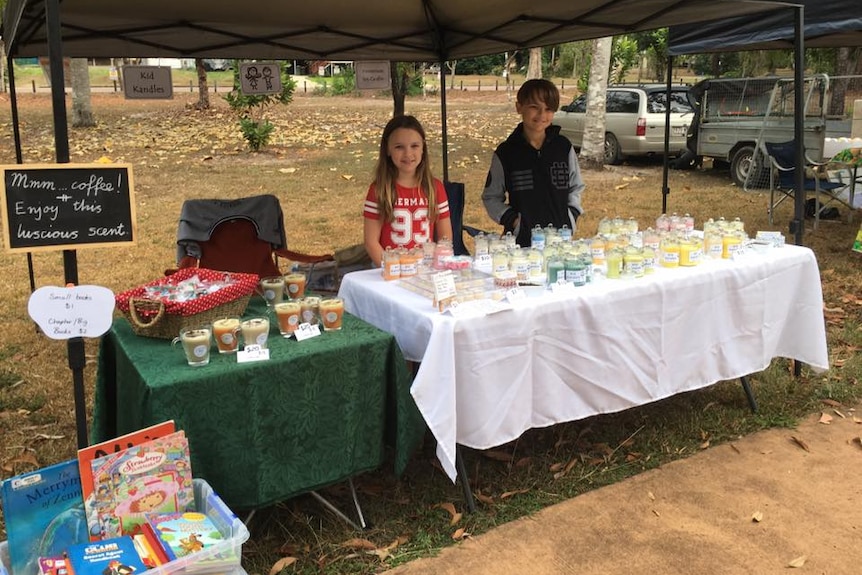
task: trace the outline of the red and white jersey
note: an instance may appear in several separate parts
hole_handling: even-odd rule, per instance
[[[435,222],[431,222],[428,217],[428,201],[424,194],[419,187],[408,188],[396,184],[396,200],[393,209],[393,221],[384,223],[381,232],[380,243],[383,248],[412,248],[434,239]],[[442,182],[436,179],[434,181],[438,212],[438,220],[450,218],[447,194]],[[365,201],[363,214],[365,218],[379,220],[380,216],[377,204],[375,187],[373,183],[369,188]]]

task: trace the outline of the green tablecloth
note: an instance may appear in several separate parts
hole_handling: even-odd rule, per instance
[[[395,472],[401,474],[424,432],[424,423],[409,392],[410,374],[394,337],[345,312],[343,329],[300,342],[280,337],[274,324],[270,333],[270,360],[238,364],[235,355],[213,354],[207,367],[189,367],[180,346],[172,348],[168,340],[136,336],[125,319],[117,319],[101,343],[94,407],[92,442],[98,442],[171,418],[189,436],[193,475],[205,479],[233,509],[249,509],[263,506],[346,479],[352,475],[379,467],[385,459],[384,442],[395,447]],[[254,297],[245,317],[263,314],[263,304]]]

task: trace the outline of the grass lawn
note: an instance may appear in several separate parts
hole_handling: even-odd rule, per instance
[[[467,452],[466,464],[480,506],[478,513],[452,518],[464,509],[460,487],[452,485],[439,468],[430,442],[417,452],[403,477],[393,477],[389,466],[355,479],[364,510],[373,526],[361,533],[353,532],[310,497],[299,497],[255,513],[251,520],[252,539],[244,546],[243,564],[249,573],[267,573],[283,556],[296,558],[284,573],[375,573],[454,544],[460,528],[474,535],[541,508],[760,429],[792,425],[802,416],[835,405],[854,405],[860,399],[862,299],[859,295],[862,257],[850,251],[859,224],[824,220],[816,231],[807,226],[805,240],[819,258],[832,369],[818,376],[805,369],[794,379],[789,361],[776,359],[768,370],[750,377],[761,409],[752,415],[738,382],[730,381],[628,411],[528,432],[515,442],[484,452]],[[218,97],[210,111],[195,111],[193,94],[176,94],[172,101],[127,101],[115,94],[93,94],[97,128],[69,130],[72,162],[94,162],[101,158],[133,164],[139,242],[126,248],[77,250],[80,283],[106,286],[116,293],[149,281],[173,264],[175,234],[180,205],[186,198],[232,198],[262,193],[277,194],[284,210],[290,248],[311,253],[328,252],[362,241],[361,207],[376,159],[380,133],[392,110],[388,97],[320,97],[298,94],[292,104],[265,112],[276,128],[271,144],[260,153],[248,152],[233,114]],[[71,380],[64,344],[36,334],[26,309],[30,291],[27,257],[2,252],[0,259],[1,310],[11,334],[0,347],[0,474],[2,478],[74,457],[76,436]],[[505,92],[472,93],[454,90],[448,98],[449,178],[467,184],[466,225],[495,230],[479,201],[491,153],[518,120]],[[602,217],[635,217],[645,229],[661,213],[662,164],[654,159],[640,159],[600,171],[585,171],[584,209],[576,238],[593,236]],[[780,206],[774,227],[767,224],[765,192],[745,192],[732,184],[726,171],[706,169],[669,173],[669,211],[694,215],[698,227],[709,217],[742,218],[749,234],[768,229],[786,230],[792,213],[789,201]],[[54,152],[49,96],[22,94],[19,100],[24,162],[53,162]],[[428,132],[434,172],[442,176],[440,100],[415,98],[407,101],[407,111],[420,118]],[[31,258],[36,285],[63,285],[63,262],[60,252],[40,252]],[[8,94],[0,94],[0,163],[15,162]],[[98,341],[87,341],[86,402],[92,407]],[[347,510],[350,494],[338,484],[324,493]]]

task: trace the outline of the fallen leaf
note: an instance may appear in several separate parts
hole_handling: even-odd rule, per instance
[[[795,436],[791,436],[791,439],[800,447],[805,450],[805,451],[810,452],[810,448],[804,440],[800,439]]]
[[[458,541],[469,537],[469,533],[464,530],[466,529],[462,528],[458,528],[452,535],[452,539],[456,541]]]
[[[788,567],[797,568],[804,566],[807,559],[808,558],[804,555],[791,560],[788,564]]]
[[[269,575],[275,575],[280,572],[285,568],[293,564],[298,560],[294,557],[283,557],[277,561],[273,564],[269,571]]]
[[[699,449],[707,449],[710,445],[710,441],[709,440],[702,442],[699,447],[701,448]]]
[[[657,510],[653,509],[651,511],[655,516],[660,517],[660,513]]]
[[[341,178],[345,180],[350,181],[354,179],[354,175],[348,174],[343,174],[342,173]]]
[[[515,495],[522,494],[529,492],[529,489],[521,489],[519,490],[511,491],[501,494],[500,498],[502,499],[506,499],[511,497]]]
[[[763,513],[760,511],[755,511],[752,516],[752,521],[755,522],[761,522],[763,518]]]
[[[462,514],[458,512],[453,504],[449,502],[437,504],[437,508],[438,507],[447,511],[451,515],[450,522],[450,527],[458,523],[462,517]]]
[[[104,164],[112,164],[113,162],[109,157],[105,156],[102,156],[97,159],[95,163]]]
[[[489,496],[477,491],[473,494],[478,500],[488,505],[493,505],[494,501],[493,497]]]
[[[38,467],[39,463],[34,454],[29,452],[23,454],[13,458],[6,463],[13,464],[17,464],[19,463],[31,465]]]
[[[379,558],[381,562],[392,556],[392,551],[400,545],[408,540],[406,537],[398,537],[387,546],[372,550],[365,551],[366,554],[375,555]]]
[[[655,501],[656,498],[654,494],[650,491],[648,491],[648,496],[650,500]]]
[[[563,469],[564,465],[563,463],[554,463],[549,467],[549,471],[553,473],[559,472],[559,471]]]
[[[835,408],[842,407],[844,406],[839,402],[831,399],[823,399],[822,402],[823,403],[830,406]]]
[[[353,549],[375,549],[378,547],[374,543],[366,539],[360,538],[353,538],[341,544],[342,547]]]
[[[291,174],[296,172],[298,168],[292,167],[288,168],[281,168],[278,170],[280,173]]]
[[[615,186],[615,190],[621,190],[627,188],[629,184],[627,183],[623,183],[625,184],[622,184]]]
[[[741,454],[740,450],[739,449],[735,444],[731,443],[730,446],[736,453]]]
[[[822,412],[819,421],[818,419],[818,423],[827,425],[832,423],[831,422],[833,421],[833,417],[828,414],[824,412]]]
[[[833,412],[843,419],[846,419],[846,415],[845,415],[840,411],[837,409],[833,409]]]
[[[530,465],[532,461],[532,457],[527,456],[520,459],[516,462],[515,461],[514,467],[519,468],[523,467],[528,466]]]

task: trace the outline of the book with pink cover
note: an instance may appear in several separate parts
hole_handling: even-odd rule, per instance
[[[175,422],[170,420],[125,434],[116,438],[88,446],[78,450],[77,456],[81,480],[81,486],[90,540],[95,541],[100,539],[100,530],[94,508],[95,500],[95,486],[93,480],[91,463],[94,459],[117,453],[134,446],[175,432]]]
[[[194,499],[188,441],[183,431],[177,432],[92,461],[91,466],[95,488],[94,511],[101,538],[108,538],[138,533],[140,524],[145,523],[147,513],[164,513],[191,510],[194,505]]]

